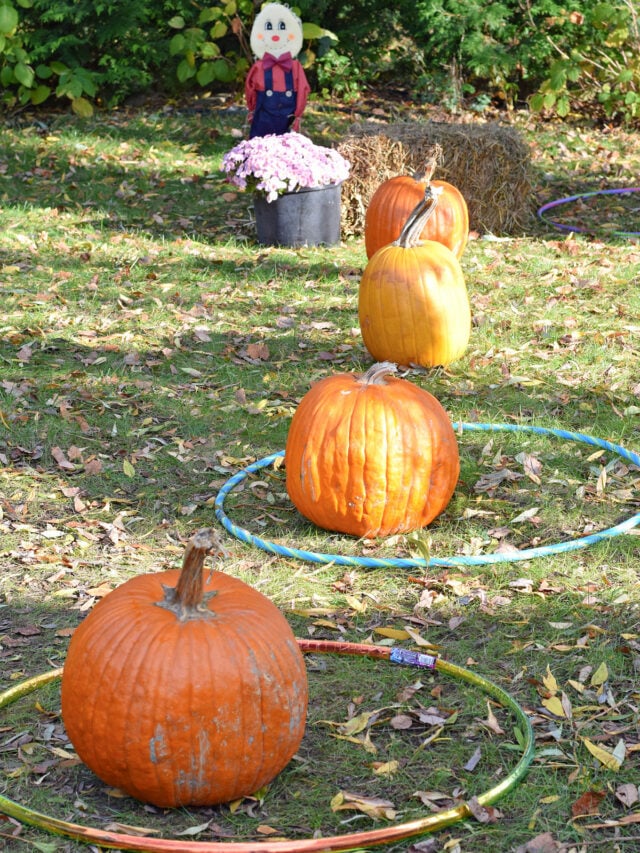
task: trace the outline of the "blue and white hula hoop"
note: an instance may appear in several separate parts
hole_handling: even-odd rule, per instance
[[[411,568],[477,566],[520,561],[578,550],[628,532],[640,524],[640,512],[607,529],[574,539],[553,544],[523,549],[513,553],[495,553],[471,556],[433,557],[427,561],[423,558],[375,558],[321,553],[294,548],[266,540],[235,524],[224,512],[224,502],[229,493],[252,474],[269,466],[284,455],[284,450],[272,454],[249,465],[231,477],[219,491],[214,504],[215,515],[224,528],[239,541],[253,545],[266,552],[279,556],[315,563],[371,568]],[[594,446],[611,452],[640,468],[640,455],[606,440],[575,432],[529,425],[466,423],[460,422],[454,424],[455,431],[468,432],[480,431],[495,432],[530,433],[554,437]]]

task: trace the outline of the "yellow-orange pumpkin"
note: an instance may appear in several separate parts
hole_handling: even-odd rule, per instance
[[[468,242],[469,228],[468,206],[460,190],[450,183],[442,180],[431,180],[437,158],[437,154],[427,162],[424,174],[396,176],[382,183],[371,198],[366,210],[364,232],[367,257],[371,258],[380,248],[391,243],[398,238],[409,215],[424,196],[426,190],[429,185],[437,198],[437,205],[424,224],[420,235],[422,240],[431,240],[442,243],[460,259]]]
[[[410,381],[393,376],[395,365],[384,363],[375,365],[363,375],[338,374],[327,377],[311,387],[302,399],[292,418],[285,449],[286,487],[291,500],[302,515],[322,528],[361,537],[375,537],[416,530],[428,524],[445,509],[455,490],[459,472],[459,454],[455,432],[443,407],[433,395]]]
[[[212,805],[250,795],[273,779],[295,754],[305,729],[307,694],[306,664],[286,619],[269,599],[239,580],[218,571],[203,572],[204,557],[217,543],[209,530],[197,533],[188,544],[182,569],[135,576],[104,597],[73,633],[62,675],[62,714],[67,733],[79,756],[99,778],[141,800],[160,806]]]
[[[459,261],[450,249],[435,241],[422,241],[420,236],[424,219],[433,208],[433,196],[428,186],[423,200],[414,208],[397,241],[381,248],[369,259],[362,276],[359,289],[359,321],[364,343],[375,360],[427,367],[445,366],[463,355],[468,345],[471,329],[471,312],[465,280]]]

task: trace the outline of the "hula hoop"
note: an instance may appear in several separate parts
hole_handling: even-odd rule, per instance
[[[219,842],[200,842],[191,840],[159,839],[128,835],[64,821],[30,809],[0,794],[0,812],[23,823],[82,842],[125,850],[155,853],[319,853],[323,851],[338,851],[383,844],[401,840],[443,828],[470,816],[473,812],[467,803],[402,824],[339,836],[283,841]],[[513,712],[522,728],[523,752],[516,766],[499,784],[477,797],[477,802],[482,806],[492,805],[523,779],[535,754],[535,741],[531,722],[522,708],[512,696],[496,684],[470,671],[439,658],[405,649],[340,642],[297,639],[302,652],[366,656],[403,665],[444,672],[478,687]],[[48,683],[61,678],[63,670],[59,668],[24,681],[0,695],[0,709]]]
[[[224,511],[224,501],[229,493],[253,473],[267,467],[285,454],[281,451],[254,462],[231,477],[219,491],[214,504],[215,515],[228,532],[237,539],[272,554],[314,563],[371,568],[409,568],[478,566],[527,560],[581,549],[627,532],[640,524],[640,512],[613,527],[575,539],[548,545],[523,549],[514,553],[499,553],[470,556],[456,556],[441,558],[431,558],[427,561],[423,558],[374,558],[321,553],[289,547],[266,540],[235,524]],[[453,425],[457,431],[468,432],[477,431],[530,433],[557,437],[609,450],[640,468],[640,455],[608,441],[579,433],[530,425],[465,423],[460,422]]]
[[[544,215],[548,210],[586,198],[602,195],[622,195],[632,193],[640,192],[640,187],[634,187],[630,188],[626,188],[604,189],[582,193],[549,202],[543,205],[538,209],[537,214],[540,219],[553,227],[563,231],[581,233],[592,233],[594,229],[568,225],[547,217]],[[617,236],[631,237],[632,236],[640,236],[640,231],[623,231],[615,230],[607,233]]]

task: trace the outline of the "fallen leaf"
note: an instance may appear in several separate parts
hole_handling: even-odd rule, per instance
[[[622,826],[631,824],[640,823],[640,811],[624,816],[618,820],[607,821],[606,823],[590,824],[582,825],[586,829],[610,828],[618,826]]]
[[[546,674],[542,680],[544,685],[549,692],[553,695],[558,692],[558,686],[557,682],[550,669],[548,664]]]
[[[554,716],[563,717],[565,716],[564,708],[562,702],[561,698],[557,696],[553,696],[542,700],[542,705],[550,711]]]
[[[330,806],[333,812],[344,810],[355,810],[360,811],[375,819],[380,819],[393,820],[396,815],[395,807],[391,801],[379,798],[372,797],[368,797],[344,791],[340,791],[331,801]]]
[[[608,750],[593,743],[588,738],[582,738],[583,743],[589,751],[602,765],[615,772],[619,770],[622,764],[622,760],[619,759],[619,756]]]
[[[416,645],[423,648],[438,649],[439,647],[433,644],[429,641],[425,639],[414,629],[408,625],[404,629],[406,632]]]
[[[538,507],[533,507],[524,511],[511,520],[511,524],[520,523],[526,521],[533,520],[538,512],[540,508]]]
[[[345,598],[351,609],[359,613],[364,613],[367,608],[367,602],[357,598],[351,595],[346,595]]]
[[[442,806],[437,804],[443,801],[451,801],[451,795],[436,791],[417,791],[413,793],[413,797],[418,798],[422,803],[433,811],[437,811],[441,810]]]
[[[590,682],[592,686],[599,686],[605,683],[609,679],[609,675],[607,665],[603,662],[593,674],[591,678]]]
[[[374,629],[374,633],[387,638],[397,640],[405,640],[410,639],[410,635],[406,630],[402,629],[386,628],[383,627]]]
[[[246,352],[251,359],[267,361],[269,358],[269,350],[267,345],[263,343],[251,343],[246,346]]]
[[[205,831],[210,827],[211,821],[207,821],[206,823],[200,824],[196,826],[190,827],[180,832],[173,833],[177,836],[194,836],[199,834]]]
[[[31,358],[33,354],[33,350],[31,345],[23,345],[17,353],[17,359],[24,364],[28,363]]]
[[[104,827],[105,831],[121,833],[142,837],[152,835],[161,835],[161,830],[152,828],[133,826],[116,822],[111,822]]]
[[[497,719],[493,713],[489,701],[487,701],[488,715],[487,720],[483,721],[484,725],[496,734],[500,735],[505,733],[500,726]]]
[[[555,840],[550,832],[545,832],[532,839],[524,845],[517,848],[515,853],[559,853],[565,847]]]
[[[438,853],[440,843],[437,839],[433,838],[428,839],[415,842],[407,848],[407,853]]]
[[[87,594],[97,598],[102,598],[109,594],[113,588],[109,584],[105,582],[96,587],[91,588],[87,590]]]
[[[630,807],[639,801],[639,792],[637,786],[630,783],[620,785],[616,788],[615,793],[616,798],[626,807]]]
[[[364,730],[367,726],[372,717],[379,714],[379,710],[375,710],[370,712],[363,712],[346,720],[341,722],[328,720],[320,720],[316,723],[332,726],[338,729],[342,735],[354,735]]]
[[[577,799],[571,806],[571,811],[574,818],[586,815],[594,815],[599,813],[599,805],[606,795],[604,792],[596,791],[587,791]]]
[[[541,483],[540,474],[542,470],[542,464],[539,459],[523,451],[514,458],[523,466],[526,476],[538,485]]]
[[[482,755],[481,749],[479,746],[474,752],[472,756],[464,766],[464,769],[470,772],[474,771],[480,760]]]
[[[75,470],[76,466],[67,459],[65,453],[60,447],[56,446],[51,449],[51,454],[54,459],[60,468],[64,470]]]
[[[472,797],[467,803],[468,808],[475,819],[482,823],[496,823],[500,814],[497,809],[490,806],[484,806],[479,803],[477,797]]]
[[[364,735],[356,736],[351,736],[336,734],[331,736],[337,739],[353,743],[364,748],[366,752],[373,754],[377,754],[377,749],[371,740],[369,730]]]
[[[372,764],[372,768],[375,774],[383,776],[390,776],[397,772],[400,766],[398,760],[393,760],[386,762],[375,762]]]
[[[403,714],[398,714],[393,717],[390,721],[391,727],[397,730],[405,730],[411,728],[413,724],[413,719],[409,715]]]
[[[368,725],[371,718],[379,713],[378,711],[374,711],[370,712],[365,712],[353,717],[339,726],[340,733],[346,735],[354,735],[363,731]]]

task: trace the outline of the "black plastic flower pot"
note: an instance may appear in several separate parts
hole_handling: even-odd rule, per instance
[[[341,184],[334,184],[316,188],[302,188],[295,192],[280,195],[276,200],[269,202],[262,196],[254,195],[254,208],[258,240],[259,244],[292,247],[326,245],[334,245],[340,242],[341,232],[340,224],[341,212]]]

